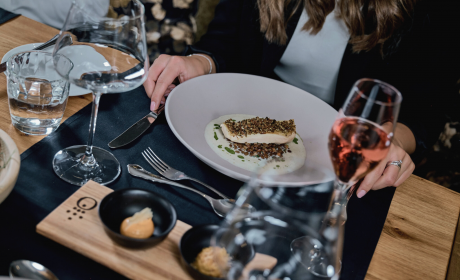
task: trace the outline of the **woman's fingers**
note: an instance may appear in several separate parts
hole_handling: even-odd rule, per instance
[[[150,109],[152,111],[157,109],[159,105],[165,102],[165,96],[169,95],[173,88],[171,85],[177,78],[180,83],[186,81],[189,79],[206,74],[206,68],[209,66],[203,62],[204,58],[199,59],[195,57],[171,56],[167,55],[160,55],[154,62],[149,72],[148,79],[144,84],[147,93],[151,100]]]
[[[150,67],[148,76],[146,80],[143,85],[149,98],[152,96],[155,86],[156,81],[157,81],[159,76],[166,66],[171,56],[167,55],[160,55],[154,62],[151,67]]]
[[[396,187],[400,185],[407,179],[408,179],[413,172],[415,168],[415,164],[411,161],[407,169],[403,172],[402,173],[399,178],[395,183],[394,186]]]
[[[376,190],[390,186],[395,186],[396,183],[403,173],[407,170],[409,166],[412,162],[409,156],[410,155],[404,154],[400,160],[402,161],[401,168],[397,166],[393,165],[386,165],[386,167],[381,177],[377,180],[372,188],[374,190]],[[388,161],[391,162],[392,160]]]
[[[171,85],[173,82],[181,73],[185,71],[185,63],[183,58],[178,56],[172,56],[169,60],[166,66],[157,79],[153,93],[151,97],[151,110],[153,106],[156,109],[159,105],[169,85]]]
[[[359,198],[363,197],[369,190],[371,190],[374,184],[381,176],[385,168],[386,160],[382,160],[377,166],[374,170],[367,174],[362,181],[356,193]]]
[[[357,191],[357,196],[360,198],[364,196],[369,190],[376,190],[390,186],[398,186],[411,175],[415,167],[415,166],[410,157],[402,148],[392,143],[386,158],[380,162],[378,166],[373,171],[366,175]],[[387,165],[389,162],[402,160],[401,169],[397,166],[393,165]]]
[[[164,95],[165,97],[169,96],[169,95],[171,92],[176,86],[174,84],[170,84],[172,85],[169,85]]]

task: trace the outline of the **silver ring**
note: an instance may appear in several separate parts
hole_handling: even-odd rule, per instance
[[[400,170],[401,170],[402,162],[402,160],[397,160],[399,161],[394,161],[388,162],[386,166],[393,165],[398,167],[399,169]]]

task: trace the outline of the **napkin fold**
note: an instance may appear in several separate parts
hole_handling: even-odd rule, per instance
[[[20,15],[8,11],[1,8],[0,9],[0,24],[2,24],[18,16]]]

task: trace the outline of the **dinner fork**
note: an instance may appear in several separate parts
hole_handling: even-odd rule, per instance
[[[222,198],[228,199],[230,198],[226,196],[212,187],[194,178],[189,176],[182,172],[171,167],[163,161],[154,153],[150,147],[143,151],[142,154],[146,161],[161,175],[167,178],[167,179],[175,181],[187,179],[201,184],[207,188],[214,192]]]

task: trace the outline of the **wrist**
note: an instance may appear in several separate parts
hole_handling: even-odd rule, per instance
[[[397,123],[396,128],[395,126],[393,142],[394,143],[403,149],[406,153],[410,154],[414,153],[416,148],[416,144],[415,137],[410,129],[405,125],[401,123]]]
[[[200,65],[201,66],[200,69],[203,69],[203,75],[208,74],[215,73],[215,67],[213,59],[209,56],[205,54],[191,54],[186,57],[188,57],[197,61]]]

